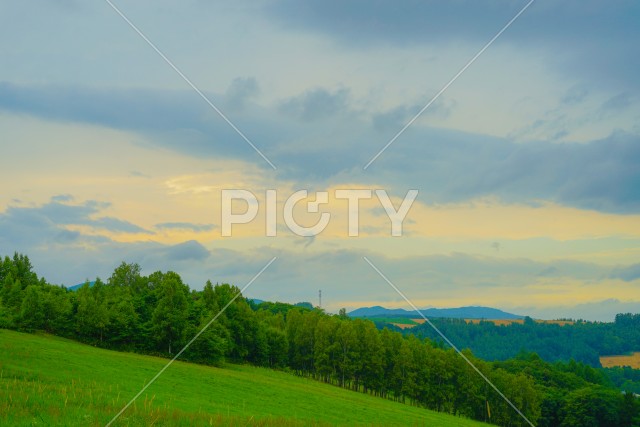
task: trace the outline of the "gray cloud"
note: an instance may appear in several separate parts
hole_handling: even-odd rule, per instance
[[[62,229],[54,237],[54,242],[62,245],[71,244],[75,243],[80,240],[81,234],[76,231],[66,230]]]
[[[338,115],[344,115],[347,111],[349,91],[345,89],[340,89],[334,92],[331,92],[323,88],[312,89],[299,96],[284,101],[279,108],[282,113],[289,115],[304,121],[309,121],[320,120]]]
[[[102,229],[114,232],[129,233],[141,233],[152,234],[152,233],[130,222],[111,217],[89,218],[93,215],[110,206],[110,203],[91,200],[87,201],[80,205],[74,205],[64,204],[53,200],[39,208],[8,208],[8,215],[21,215],[25,214],[25,210],[31,210],[30,214],[37,215],[41,215],[54,224],[59,225],[87,225],[97,229]],[[13,209],[18,209],[14,214]]]
[[[456,286],[461,287],[483,284],[496,288],[518,286],[528,283],[540,276],[559,278],[573,278],[585,281],[599,280],[607,277],[610,269],[591,263],[562,260],[547,262],[539,262],[526,259],[505,259],[497,257],[482,257],[459,253],[448,255],[436,255],[407,258],[406,260],[393,260],[378,258],[381,267],[391,270],[406,271],[403,276],[411,277],[415,274],[416,278],[410,280],[418,280],[423,284]]]
[[[301,246],[306,249],[316,241],[316,236],[314,235],[310,235],[312,236],[306,236],[296,240],[294,242],[295,245]]]
[[[624,92],[616,95],[610,98],[602,104],[601,109],[606,112],[619,112],[622,110],[629,108],[632,104],[631,96],[629,92]]]
[[[78,244],[89,241],[93,243],[103,242],[105,238],[95,236],[85,237],[74,231],[67,230],[64,226],[75,225],[85,225],[96,229],[100,229],[118,233],[152,233],[130,222],[111,217],[90,218],[110,205],[106,203],[97,201],[87,201],[78,205],[70,205],[53,200],[43,205],[36,207],[8,207],[0,216],[0,247],[29,248],[39,243],[46,244]],[[71,200],[73,196],[64,196],[66,200]]]
[[[632,265],[621,267],[614,269],[610,277],[620,279],[629,282],[640,279],[640,263]]]
[[[572,105],[579,104],[587,98],[589,94],[589,90],[583,85],[575,85],[569,88],[562,98],[561,102],[566,105]]]
[[[292,0],[273,2],[269,10],[273,17],[286,24],[297,29],[316,31],[339,39],[344,43],[359,47],[374,44],[386,43],[399,44],[414,44],[446,38],[474,38],[494,32],[512,16],[516,13],[521,2],[494,3],[482,4],[475,2],[456,1],[444,2],[414,0],[401,2],[371,2],[364,0],[328,1],[321,4],[310,2],[296,2]]]
[[[211,224],[197,224],[186,222],[167,222],[165,223],[160,223],[155,225],[155,228],[160,229],[169,229],[188,230],[198,232],[210,231],[215,227]]]
[[[428,127],[414,124],[364,174],[361,168],[398,130],[388,122],[398,121],[411,108],[398,106],[394,118],[374,113],[372,120],[350,107],[346,89],[332,92],[325,89],[319,89],[284,102],[295,117],[285,116],[281,113],[248,105],[237,121],[238,126],[261,136],[256,142],[279,167],[278,173],[281,178],[295,180],[302,183],[331,184],[345,180],[387,184],[399,191],[417,187],[425,203],[459,202],[480,197],[495,196],[507,202],[527,203],[549,201],[580,208],[619,213],[638,213],[640,207],[640,136],[617,132],[603,139],[586,143],[560,143],[544,142],[515,143],[506,139]],[[195,156],[216,158],[227,156],[258,161],[258,167],[266,167],[248,145],[216,118],[203,119],[211,112],[194,100],[187,102],[185,94],[177,94],[175,99],[166,92],[138,91],[40,90],[4,84],[0,89],[0,108],[22,111],[38,116],[128,128],[149,134],[153,143]],[[85,213],[58,203],[46,208],[60,211],[59,216],[67,218],[92,212],[91,206],[84,206]]]
[[[87,123],[146,133],[154,138],[154,142],[174,149],[178,147],[194,155],[219,156],[257,156],[241,137],[192,91],[181,91],[134,89],[93,89],[69,86],[24,86],[0,82],[0,110],[27,114],[51,120]],[[236,117],[229,113],[230,118],[242,129],[255,129],[255,133],[248,132],[249,139],[260,134],[260,147],[267,152],[279,134],[274,124],[265,121],[260,112],[252,111],[250,125],[243,118],[246,113]],[[223,111],[233,110],[225,104],[225,96],[206,94]]]
[[[327,1],[322,3],[282,0],[272,3],[268,11],[275,19],[302,30],[320,32],[355,46],[388,43],[403,45],[454,39],[477,40],[489,39],[527,3],[515,0],[497,2],[477,2],[470,0],[457,0],[446,2],[413,0],[401,2],[371,2],[364,0]],[[562,49],[574,44],[600,40],[609,41],[613,38],[630,38],[640,33],[635,20],[640,12],[638,4],[631,0],[618,2],[615,8],[596,0],[571,0],[560,3],[549,3],[533,4],[509,31],[507,36],[509,41],[526,44],[552,40],[565,42],[557,49]],[[613,28],[611,22],[617,23]]]
[[[616,314],[623,313],[636,313],[640,312],[640,301],[621,301],[617,299],[608,299],[603,301],[572,305],[558,306],[543,308],[528,306],[515,307],[512,311],[524,313],[534,318],[547,319],[555,319],[566,318],[610,322],[614,320]]]
[[[287,27],[319,33],[339,41],[340,45],[360,50],[381,45],[403,46],[430,43],[444,43],[467,42],[479,48],[512,18],[525,5],[524,1],[479,2],[471,0],[457,0],[444,2],[432,0],[425,1],[415,0],[401,2],[356,0],[345,0],[318,2],[301,2],[294,0],[281,0],[269,4],[266,13]],[[614,87],[639,87],[637,76],[640,65],[640,48],[636,41],[640,36],[640,27],[637,23],[640,12],[640,3],[630,0],[618,1],[615,7],[597,0],[570,0],[561,2],[535,2],[500,39],[499,43],[537,49],[544,46],[555,66],[568,74],[586,77]]]
[[[410,186],[420,188],[422,200],[428,203],[443,203],[493,195],[509,202],[524,202],[546,200],[580,208],[622,213],[637,213],[640,209],[640,171],[636,166],[640,160],[640,136],[617,133],[605,139],[588,143],[558,143],[540,142],[519,144],[499,139],[432,129],[413,129],[411,138],[399,140],[377,160],[370,169],[378,182],[392,182],[400,189]]]
[[[242,110],[248,101],[256,96],[261,92],[257,80],[252,77],[248,78],[237,78],[233,80],[225,95],[227,105],[234,110]]]
[[[448,255],[417,256],[403,259],[389,258],[384,255],[363,250],[328,250],[323,252],[279,249],[268,247],[244,251],[238,251],[213,247],[209,249],[194,240],[174,245],[167,245],[151,241],[128,243],[122,243],[66,231],[48,222],[32,223],[27,218],[22,224],[31,224],[29,229],[16,229],[40,236],[34,240],[22,240],[14,236],[4,241],[7,219],[6,214],[0,217],[0,255],[9,254],[16,250],[25,252],[30,256],[38,273],[55,283],[74,285],[88,278],[107,277],[121,261],[140,263],[145,275],[157,270],[178,272],[194,288],[201,289],[206,280],[244,285],[275,255],[278,259],[245,294],[262,299],[296,302],[301,300],[314,301],[318,290],[322,288],[326,306],[336,309],[342,306],[358,306],[360,301],[378,301],[384,305],[403,305],[402,300],[362,259],[365,254],[411,299],[432,300],[435,306],[440,299],[450,300],[453,296],[473,292],[479,288],[488,293],[510,293],[514,295],[512,307],[496,307],[506,309],[525,306],[525,302],[517,299],[518,289],[534,284],[542,276],[549,279],[573,279],[581,281],[586,286],[597,286],[608,278],[623,275],[628,271],[637,273],[637,266],[622,266],[615,268],[585,262],[567,261],[539,262],[526,259],[507,259],[499,257],[482,257],[459,253]],[[544,313],[544,308],[534,307],[518,310],[522,313],[540,317],[578,317],[594,319],[603,314],[589,305],[579,309]],[[11,227],[19,224],[18,219],[14,218]],[[301,239],[301,245],[309,241]],[[609,306],[607,313],[614,309]]]
[[[143,173],[139,171],[133,170],[135,171],[131,171],[129,175],[134,177],[145,178],[150,178],[150,176]]]
[[[54,202],[66,202],[73,201],[74,199],[72,195],[68,194],[60,194],[62,195],[57,195],[52,197],[51,200]]]
[[[89,220],[85,224],[98,229],[103,229],[114,232],[127,233],[139,233],[152,234],[154,233],[143,228],[129,222],[117,218],[111,217],[103,217],[93,220]]]
[[[397,132],[425,106],[423,105],[415,105],[411,106],[401,105],[386,111],[372,114],[373,129],[384,132],[394,131]],[[419,117],[424,117],[433,116],[441,118],[445,118],[449,116],[452,109],[452,105],[446,105],[441,96]]]
[[[139,232],[135,225],[113,218],[98,219],[98,225],[86,219],[86,213],[93,210],[87,208],[88,202],[81,206],[73,206],[69,209],[51,208],[53,201],[43,206],[31,208],[9,208],[0,215],[0,256],[9,255],[16,251],[28,254],[34,263],[37,273],[54,283],[74,285],[88,278],[109,277],[114,267],[122,261],[140,263],[148,273],[157,270],[171,270],[188,273],[185,276],[193,279],[196,275],[190,275],[194,263],[200,264],[208,259],[210,252],[198,242],[189,241],[174,245],[166,245],[151,241],[124,243],[114,241],[106,237],[87,235],[77,231],[67,230],[64,225],[82,223],[97,227],[124,231]],[[65,212],[73,212],[74,208],[81,213],[71,214],[71,219],[60,221],[59,215]]]
[[[165,251],[166,257],[173,260],[180,261],[190,260],[201,261],[207,259],[210,255],[209,251],[201,244],[194,240],[190,240],[179,244],[168,247]]]

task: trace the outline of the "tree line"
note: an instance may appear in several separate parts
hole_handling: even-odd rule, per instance
[[[501,425],[522,426],[525,422],[456,352],[431,339],[407,336],[387,328],[378,329],[372,321],[348,318],[344,310],[333,316],[308,304],[258,303],[240,296],[223,312],[219,312],[241,291],[236,286],[207,282],[201,291],[190,289],[176,272],[156,272],[144,277],[138,264],[121,263],[105,282],[98,278],[74,291],[50,284],[36,275],[27,256],[17,253],[0,261],[0,327],[28,331],[44,331],[105,348],[172,357],[216,315],[215,320],[181,356],[183,360],[206,364],[245,363],[282,370],[360,392],[417,406]],[[639,426],[640,403],[632,394],[621,394],[601,372],[581,363],[549,364],[534,354],[525,353],[504,362],[485,362],[465,349],[465,356],[537,426]]]
[[[572,359],[596,367],[601,367],[599,356],[622,354],[640,350],[640,314],[617,314],[614,322],[591,322],[580,320],[570,324],[539,323],[528,317],[524,319],[524,323],[513,323],[506,325],[497,325],[490,321],[482,321],[478,323],[468,323],[463,319],[451,319],[435,318],[431,321],[450,339],[462,347],[471,349],[477,356],[487,360],[504,360],[515,357],[522,350],[535,352],[548,361],[568,361]],[[424,324],[402,331],[406,334],[414,334],[421,338],[436,340],[441,339],[429,325]]]

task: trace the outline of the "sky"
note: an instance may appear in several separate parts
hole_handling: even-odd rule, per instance
[[[250,297],[273,301],[318,303],[318,290],[322,289],[322,306],[329,311],[375,305],[409,308],[405,300],[363,259],[367,258],[417,307],[488,306],[540,318],[567,317],[609,321],[618,312],[640,312],[640,25],[640,4],[634,1],[536,0],[453,82],[452,78],[528,3],[524,1],[376,1],[350,0],[315,2],[284,0],[206,2],[202,0],[111,2],[182,74],[177,73],[106,1],[31,0],[0,3],[0,254],[26,253],[39,275],[56,284],[72,285],[99,277],[106,280],[121,261],[140,263],[143,273],[176,270],[192,288],[201,289],[207,280],[244,286],[274,257],[278,257],[244,293]],[[359,236],[349,237],[347,201],[332,197],[338,189],[385,189],[397,209],[408,190],[418,190],[418,196],[405,217],[402,236],[391,236],[391,223],[377,197],[360,201]],[[331,194],[318,213],[305,213],[301,202],[294,212],[300,224],[314,225],[323,211],[332,214],[328,228],[314,236],[300,237],[288,229],[283,215],[287,198],[300,189]],[[252,223],[234,225],[232,236],[222,236],[222,191],[241,188],[255,193],[259,213]],[[277,190],[277,237],[265,236],[266,190]],[[429,102],[429,106],[366,168],[371,159]]]

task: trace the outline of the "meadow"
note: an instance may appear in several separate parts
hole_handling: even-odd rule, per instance
[[[184,425],[265,426],[393,425],[480,426],[485,424],[343,389],[283,372],[244,365],[228,365],[218,368],[176,361],[113,425],[177,426]],[[0,329],[0,425],[30,426],[35,425],[104,425],[167,363],[167,359],[101,349],[54,336],[27,334]]]
[[[621,355],[601,356],[600,359],[602,366],[607,368],[612,367],[621,367],[628,366],[635,369],[640,369],[640,352],[635,352],[629,355]]]

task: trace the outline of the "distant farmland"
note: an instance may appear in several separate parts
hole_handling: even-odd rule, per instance
[[[513,323],[524,324],[524,319],[463,319],[468,323],[472,323],[477,324],[483,321],[487,322],[491,322],[497,325],[508,325]],[[562,326],[567,325],[572,325],[576,322],[569,320],[545,320],[535,319],[534,321],[537,323],[553,324],[557,324]]]
[[[394,321],[387,322],[401,329],[408,329],[417,326],[417,325],[425,323],[425,320],[422,318],[418,318],[416,319],[405,319],[406,321],[399,322],[395,321]]]
[[[601,356],[600,361],[603,367],[628,366],[635,369],[640,369],[640,352],[636,352],[630,355],[623,355]]]
[[[425,323],[425,320],[421,318],[413,319],[405,319],[401,322],[398,322],[397,319],[384,319],[380,318],[375,320],[384,321],[401,329],[409,329],[421,324]],[[496,325],[509,325],[515,323],[520,324],[524,324],[524,319],[463,319],[467,323],[478,324],[481,322],[490,322]],[[572,325],[576,322],[569,320],[540,320],[536,319],[535,322],[538,323],[565,325]]]

